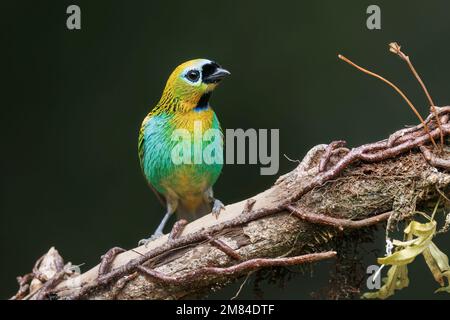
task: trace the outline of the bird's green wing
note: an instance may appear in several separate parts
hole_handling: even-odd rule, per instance
[[[145,175],[143,169],[144,149],[145,137],[144,133],[145,125],[144,125],[146,120],[144,120],[144,122],[141,127],[139,132],[138,145],[138,154],[142,171],[145,177]],[[166,207],[166,201],[164,195],[163,195],[155,189],[151,183],[146,179],[147,182],[150,188],[154,193],[163,207]]]
[[[142,125],[139,132],[138,145],[138,154],[140,162],[141,168],[143,168],[144,147],[144,124],[142,124]]]

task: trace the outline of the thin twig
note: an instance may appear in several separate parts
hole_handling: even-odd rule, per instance
[[[213,237],[209,236],[207,238],[210,242],[211,246],[212,245],[226,254],[233,259],[238,261],[242,260],[242,256],[237,252],[225,243],[219,239],[214,239]]]
[[[340,140],[338,141],[334,141],[329,144],[328,145],[324,153],[320,162],[319,168],[319,172],[322,172],[326,170],[326,167],[331,157],[334,150],[338,148],[343,147],[346,145],[346,141]]]
[[[450,203],[450,198],[447,196],[436,186],[436,188],[435,186],[437,192],[444,198],[444,200]]]
[[[399,56],[402,60],[406,62],[410,69],[422,88],[429,102],[431,110],[434,115],[438,126],[441,130],[441,124],[438,116],[436,111],[435,104],[424,83],[409,58],[406,54],[401,51],[401,47],[398,43],[394,42],[389,44],[390,51],[395,54]],[[444,136],[441,131],[440,138],[441,146],[443,149],[444,143]]]
[[[353,220],[336,218],[321,214],[311,214],[303,212],[299,209],[292,205],[289,205],[285,207],[295,216],[300,219],[311,223],[330,226],[337,228],[340,230],[347,229],[357,229],[366,227],[374,225],[386,220],[392,215],[392,211],[387,212],[371,217],[360,220]]]
[[[169,235],[169,240],[173,240],[179,238],[181,235],[185,227],[188,223],[188,221],[184,219],[179,219],[181,220],[176,221],[172,228],[172,229]]]
[[[114,247],[110,249],[102,256],[102,258],[98,271],[99,276],[101,276],[109,272],[111,268],[112,263],[118,254],[126,251],[126,250],[119,247]]]
[[[139,266],[137,269],[147,276],[161,283],[177,285],[186,285],[211,275],[231,276],[267,267],[285,266],[289,266],[315,262],[336,257],[336,251],[328,251],[328,252],[308,254],[300,256],[284,258],[261,258],[251,259],[230,267],[226,267],[222,268],[218,267],[206,267],[195,270],[179,276],[169,276],[155,270],[153,270],[143,266]]]
[[[34,273],[29,273],[25,275],[17,277],[17,281],[19,285],[19,289],[17,293],[12,297],[11,296],[11,300],[19,300],[26,296],[28,292],[30,285],[29,283],[34,279]]]
[[[252,272],[249,272],[246,276],[244,280],[239,287],[238,291],[236,293],[233,297],[230,298],[230,300],[233,300],[237,298],[241,292],[246,283],[252,274],[254,272],[250,271]]]
[[[37,300],[43,300],[48,298],[48,296],[55,287],[63,280],[65,275],[67,274],[66,270],[62,270],[58,272],[53,276],[53,277],[46,282],[44,284],[37,294],[35,298]]]
[[[388,80],[381,76],[358,65],[353,62],[344,56],[339,54],[338,57],[342,60],[351,65],[359,70],[380,80],[384,82],[393,88],[404,99],[419,119],[424,126],[424,127],[428,134],[430,130],[429,130],[428,126],[424,123],[424,120],[420,114],[409,99],[407,97],[398,87]],[[437,146],[432,136],[430,134],[430,138],[434,146],[437,147]]]
[[[427,148],[424,146],[420,146],[420,149],[424,157],[430,165],[435,166],[433,167],[438,167],[442,168],[446,170],[450,170],[450,159],[445,159],[441,158],[434,154]]]
[[[39,268],[43,260],[46,256],[46,254],[44,254],[36,261],[32,270],[32,272],[35,278],[44,283],[45,282],[48,280],[46,276],[39,270]]]
[[[388,147],[392,147],[395,144],[401,143],[411,139],[411,135],[415,135],[420,134],[420,130],[423,129],[423,124],[418,124],[420,125],[416,126],[399,130],[391,135],[388,140]],[[448,107],[443,107],[435,108],[437,113],[440,120],[441,126],[448,122],[448,113],[450,113],[450,107],[446,106]],[[425,123],[431,124],[433,117],[434,119],[434,114],[430,114],[425,120]]]

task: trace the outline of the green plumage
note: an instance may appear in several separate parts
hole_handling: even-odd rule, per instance
[[[222,169],[222,163],[207,164],[204,160],[199,164],[174,164],[172,157],[172,151],[180,141],[172,139],[175,129],[187,129],[180,127],[180,123],[202,121],[204,131],[211,128],[220,130],[220,125],[214,111],[210,110],[192,111],[193,115],[179,115],[173,112],[171,114],[164,112],[150,115],[147,121],[142,125],[139,138],[139,157],[144,174],[151,186],[161,195],[165,197],[174,192],[180,200],[178,210],[184,217],[186,212],[195,215],[201,215],[212,209],[203,200],[203,193],[215,183]],[[189,159],[194,159],[202,156],[205,149],[212,143],[216,144],[216,150],[222,153],[223,145],[222,140],[216,141],[199,141],[191,130],[191,138]],[[196,150],[195,144],[203,146],[200,150]],[[176,118],[187,118],[187,122]],[[199,151],[203,152],[200,155],[194,153]],[[211,120],[203,120],[211,116]]]
[[[209,105],[209,99],[212,92],[223,77],[230,73],[214,62],[204,59],[195,59],[187,62],[177,67],[169,77],[160,101],[144,120],[139,133],[138,149],[140,162],[143,172],[150,186],[155,192],[160,200],[166,204],[167,211],[165,216],[154,235],[161,235],[165,224],[172,213],[176,212],[178,216],[189,220],[212,211],[216,216],[224,208],[223,204],[213,196],[212,187],[220,175],[223,164],[223,140],[219,122],[216,115]],[[181,149],[182,161],[175,161],[174,155],[178,155]],[[207,138],[203,135],[208,131],[215,133]],[[215,155],[212,162],[210,158],[205,160],[205,155]],[[179,133],[183,133],[182,140]]]

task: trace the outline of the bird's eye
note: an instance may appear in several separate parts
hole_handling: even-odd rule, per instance
[[[187,79],[188,79],[193,82],[195,82],[199,79],[200,75],[200,72],[196,70],[193,70],[189,71],[186,75]]]

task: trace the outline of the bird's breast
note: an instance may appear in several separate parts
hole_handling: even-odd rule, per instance
[[[222,163],[207,163],[203,157],[205,148],[214,149],[222,155],[223,149],[223,140],[220,130],[220,125],[213,111],[209,109],[198,112],[194,111],[181,114],[165,115],[155,115],[146,121],[143,131],[144,137],[143,156],[141,163],[146,178],[157,190],[163,194],[169,189],[177,193],[181,198],[202,193],[217,180],[222,168]],[[216,129],[220,134],[213,139],[205,141],[203,134],[210,129]],[[183,154],[181,163],[173,160],[177,152],[188,152],[187,157]],[[188,162],[183,160],[189,158]]]

